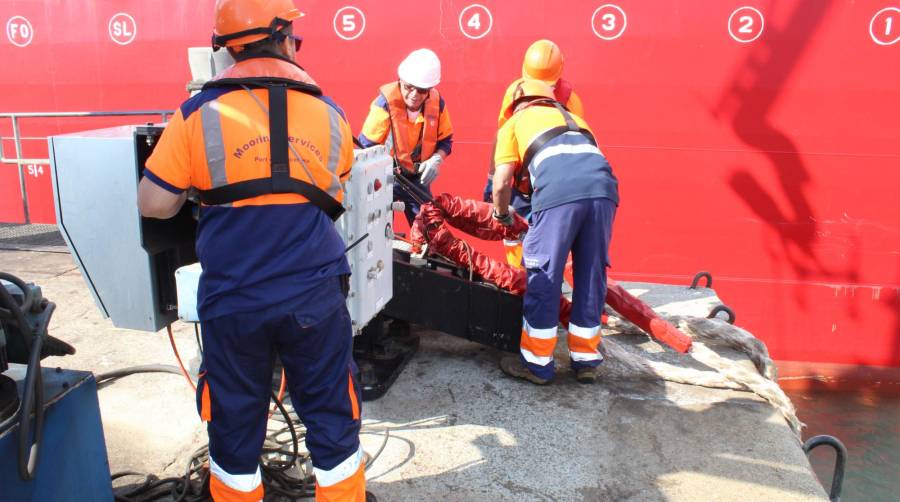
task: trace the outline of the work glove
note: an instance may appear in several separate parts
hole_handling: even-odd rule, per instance
[[[492,214],[493,219],[505,226],[512,226],[514,222],[514,218],[513,217],[512,212],[508,211],[505,215],[501,215],[497,213],[495,208]]]
[[[489,175],[487,183],[484,190],[483,197],[483,201],[489,203],[493,201],[493,177]]]
[[[424,185],[429,186],[437,177],[439,173],[439,167],[443,160],[440,154],[435,153],[435,154],[425,161],[421,163],[419,168],[420,178],[420,182]]]

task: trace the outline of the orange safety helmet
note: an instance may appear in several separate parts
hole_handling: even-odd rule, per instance
[[[529,79],[540,80],[552,86],[556,84],[562,73],[564,62],[564,57],[559,47],[553,42],[549,40],[538,40],[531,45],[526,52],[523,64],[522,75],[523,79]]]
[[[513,93],[511,108],[515,113],[515,108],[521,103],[520,102],[526,99],[534,100],[539,99],[555,100],[554,91],[545,81],[529,79],[519,83]]]
[[[271,37],[277,32],[291,25],[293,21],[303,16],[291,0],[217,0],[215,8],[215,26],[212,43],[214,48],[241,46]]]

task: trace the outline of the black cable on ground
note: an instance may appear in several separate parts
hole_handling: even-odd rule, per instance
[[[293,500],[315,496],[315,482],[313,476],[309,473],[305,473],[303,467],[308,464],[309,455],[299,453],[299,442],[305,438],[305,429],[298,431],[302,424],[299,419],[293,419],[283,403],[272,392],[272,398],[280,411],[286,426],[267,436],[261,460],[261,468],[263,483],[267,492],[286,497]],[[278,438],[288,431],[290,435],[289,442]],[[291,475],[290,470],[295,467],[302,477]],[[278,460],[283,456],[288,456],[289,460]],[[285,449],[286,445],[292,447],[289,451]]]
[[[386,428],[383,433],[384,439],[382,443],[379,448],[374,455],[370,456],[366,461],[365,465],[365,469],[368,470],[371,465],[378,459],[383,452],[390,438],[390,431]],[[361,431],[360,434],[379,434],[382,432],[374,431]]]
[[[155,373],[167,373],[182,376],[182,372],[178,367],[170,365],[142,365],[115,370],[101,374],[95,375],[95,379],[99,388],[105,387],[114,381],[124,377],[136,374]]]
[[[144,476],[144,480],[140,486],[115,494],[115,500],[123,502],[144,502],[164,499],[179,502],[204,502],[209,500],[208,489],[205,494],[202,488],[204,482],[201,476],[200,488],[191,486],[190,479],[194,476],[201,474],[203,467],[201,459],[204,455],[208,457],[208,451],[206,445],[193,454],[185,476],[177,477],[159,478],[154,475],[146,475],[133,471],[125,471],[117,473],[111,476],[112,480],[133,476]],[[170,365],[142,365],[119,369],[96,375],[95,379],[99,390],[123,377],[137,374],[158,373],[163,373],[183,376],[181,368]]]
[[[308,468],[311,464],[309,454],[299,452],[299,445],[305,438],[305,428],[295,411],[293,416],[274,390],[270,395],[281,415],[270,418],[274,421],[280,423],[281,427],[267,434],[259,460],[262,481],[268,498],[273,495],[291,500],[311,498],[315,496],[315,478]],[[145,475],[140,485],[114,494],[117,502],[148,502],[160,500],[179,502],[205,502],[210,500],[209,487],[210,476],[209,465],[209,444],[202,446],[191,455],[184,476],[160,478],[154,475]],[[98,384],[109,384],[122,377],[140,373],[166,373],[183,375],[181,368],[169,365],[147,365],[120,369],[95,376]],[[384,441],[375,455],[366,461],[366,469],[377,459],[385,448],[389,435],[386,430]],[[112,474],[112,480],[142,475],[131,470]]]
[[[273,391],[272,398],[281,415],[277,421],[285,425],[267,436],[260,459],[260,468],[263,482],[267,495],[276,495],[292,500],[315,497],[315,482],[313,476],[303,468],[309,464],[309,455],[299,451],[299,443],[305,439],[305,429],[298,417],[294,417]],[[159,478],[153,475],[146,475],[139,486],[117,493],[114,499],[121,502],[145,502],[161,500],[173,500],[177,502],[204,502],[209,500],[209,456],[208,445],[204,445],[193,453],[189,460],[185,474],[180,477]],[[107,381],[137,373],[160,372],[182,374],[177,367],[160,365],[128,368],[100,375],[96,379]],[[130,471],[113,474],[112,480],[141,474]],[[294,469],[301,474],[296,476]]]
[[[203,351],[203,346],[201,341],[201,337],[199,327],[199,323],[194,322],[194,327],[195,337],[198,348],[199,353],[202,359]]]

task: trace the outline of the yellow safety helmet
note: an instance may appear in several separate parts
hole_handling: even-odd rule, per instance
[[[562,73],[564,62],[564,57],[559,47],[553,42],[549,40],[538,40],[531,45],[526,52],[523,64],[522,75],[523,79],[529,79],[540,80],[552,86],[556,84]]]

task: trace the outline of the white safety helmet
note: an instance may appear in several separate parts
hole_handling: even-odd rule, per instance
[[[400,79],[413,86],[424,89],[428,89],[436,86],[440,83],[441,77],[441,64],[439,58],[432,50],[424,49],[418,49],[409,54],[401,63],[398,68],[398,75]]]

